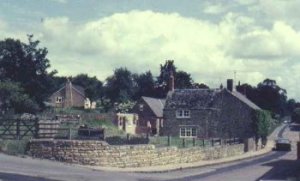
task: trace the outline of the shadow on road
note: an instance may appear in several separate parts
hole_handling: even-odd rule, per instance
[[[279,160],[277,161],[271,162],[261,165],[263,166],[272,167],[272,169],[266,173],[261,177],[256,181],[265,180],[296,180],[300,180],[300,171],[299,173],[300,167],[300,160]]]
[[[35,177],[22,175],[18,174],[10,173],[4,173],[0,172],[0,181],[57,181],[59,180],[44,179],[46,178],[39,177]]]

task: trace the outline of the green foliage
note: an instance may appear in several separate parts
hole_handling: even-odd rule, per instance
[[[85,93],[88,98],[92,100],[90,101],[94,101],[99,99],[102,98],[103,94],[103,86],[102,82],[98,80],[94,75],[94,77],[90,77],[86,74],[80,74],[73,78],[72,79],[72,83],[76,84],[77,85],[81,86],[85,89]]]
[[[300,123],[300,108],[295,108],[292,114],[292,121],[298,123]]]
[[[46,48],[38,48],[39,41],[33,40],[33,36],[29,34],[28,39],[28,43],[24,43],[19,40],[15,40],[10,38],[0,41],[0,80],[8,80],[20,83],[20,85],[33,101],[36,101],[39,105],[43,105],[44,98],[49,94],[49,87],[51,87],[51,78],[56,72],[54,71],[49,73],[47,70],[50,66],[49,60],[46,57],[48,52]]]
[[[141,74],[134,74],[134,80],[137,86],[137,89],[135,93],[134,98],[136,100],[138,99],[142,96],[146,96],[151,97],[155,96],[154,91],[155,82],[151,72],[149,71],[146,72]]]
[[[271,124],[271,115],[269,111],[263,110],[256,110],[255,112],[254,119],[254,127],[255,133],[257,137],[266,138],[268,136]]]
[[[7,154],[16,155],[25,155],[28,150],[28,146],[29,140],[0,140],[0,152],[3,152]]]
[[[119,68],[114,71],[114,74],[106,79],[106,96],[110,99],[112,103],[119,102],[124,102],[130,100],[132,100],[133,97],[135,92],[135,85],[133,80],[133,76],[131,72],[125,68]]]
[[[0,100],[2,101],[2,105],[1,107],[5,110],[14,110],[14,112],[19,113],[23,113],[25,112],[30,113],[34,113],[38,111],[38,105],[33,101],[29,98],[29,97],[19,85],[20,84],[9,81],[2,81],[4,82],[0,82]]]
[[[124,113],[128,113],[133,107],[136,103],[137,102],[131,101],[125,101],[127,102],[119,103],[115,104],[115,111],[117,112]]]
[[[191,75],[184,71],[177,71],[175,75],[175,84],[177,89],[189,89],[193,87],[193,81],[191,77]]]
[[[238,85],[236,90],[246,95],[250,100],[263,109],[267,110],[272,112],[273,115],[279,114],[281,117],[285,115],[291,114],[291,113],[295,107],[296,104],[294,100],[287,100],[287,94],[286,90],[277,85],[275,80],[267,79],[265,79],[265,80],[257,85],[257,87],[252,86],[248,84]]]

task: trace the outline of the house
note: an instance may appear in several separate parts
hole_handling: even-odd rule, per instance
[[[154,135],[158,135],[160,133],[160,129],[162,128],[164,123],[163,114],[163,110],[165,103],[165,99],[161,99],[148,97],[141,97],[139,101],[135,104],[132,110],[133,113],[137,114],[139,119],[138,118],[136,133],[141,134],[145,133],[146,134],[150,133],[150,134]]]
[[[256,110],[260,110],[260,108],[240,93],[234,90],[233,89],[233,79],[227,80],[227,88],[213,89],[174,89],[174,82],[171,89],[168,93],[163,113],[164,117],[164,125],[161,131],[165,135],[178,136],[184,138],[192,138],[196,137],[203,138],[212,138],[216,137],[227,138],[238,138],[245,139],[254,137],[253,122],[253,112]]]
[[[127,133],[132,134],[136,134],[136,128],[138,119],[138,115],[137,114],[127,113],[117,113],[115,118],[114,123],[118,128],[120,130],[122,130]]]
[[[49,99],[51,105],[55,107],[63,108],[78,107],[84,107],[85,105],[85,100],[86,98],[84,90],[81,86],[79,86],[72,84],[72,82],[68,79],[64,86],[62,87],[51,95]]]

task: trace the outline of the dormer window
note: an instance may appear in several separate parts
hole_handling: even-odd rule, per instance
[[[176,118],[190,118],[190,110],[177,110],[176,113]]]
[[[62,103],[63,102],[63,98],[61,97],[56,97],[56,103]]]

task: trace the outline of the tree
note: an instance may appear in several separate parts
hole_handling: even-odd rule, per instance
[[[114,71],[114,74],[106,79],[105,91],[105,95],[110,99],[112,103],[119,102],[125,102],[131,100],[136,90],[136,86],[134,82],[132,73],[128,70],[125,68],[119,68]]]
[[[135,93],[134,98],[136,100],[140,98],[142,96],[146,96],[151,97],[155,96],[154,92],[154,88],[155,84],[154,79],[151,72],[149,71],[146,72],[141,74],[140,75],[136,74],[132,77],[134,77],[134,80],[137,86],[137,89]]]
[[[90,77],[86,74],[80,74],[71,79],[74,84],[82,86],[85,90],[85,93],[87,97],[93,101],[97,101],[95,100],[100,99],[103,97],[103,86],[102,82],[98,80],[94,75],[94,77]]]
[[[49,72],[47,71],[50,67],[50,63],[46,56],[48,52],[46,48],[38,48],[39,41],[33,39],[33,35],[28,35],[28,43],[24,43],[19,40],[15,40],[10,38],[0,41],[0,80],[9,80],[15,82],[19,82],[19,84],[34,102],[36,101],[39,105],[43,105],[43,102],[49,93],[52,81],[51,80],[56,71]]]
[[[30,113],[34,113],[38,111],[38,105],[33,101],[29,98],[29,97],[19,85],[20,84],[9,81],[1,81],[0,84],[0,99],[2,103],[1,104],[1,109],[6,110],[12,110],[17,113],[25,113],[23,112]]]
[[[266,78],[263,82],[258,84],[257,89],[259,97],[258,96],[257,104],[262,108],[266,110],[272,111],[273,113],[278,114],[282,116],[286,113],[286,109],[287,93],[285,89],[283,89],[277,85],[275,80],[267,79]]]
[[[202,84],[197,83],[193,83],[192,87],[195,89],[209,89],[209,86],[205,85],[207,84],[201,83]]]
[[[175,75],[175,85],[177,89],[189,89],[193,87],[193,78],[192,80],[191,75],[184,71],[177,71]]]
[[[245,95],[246,97],[259,106],[260,106],[259,103],[259,93],[256,87],[254,87],[246,83],[247,84],[238,85],[236,88],[237,91]]]
[[[267,141],[267,137],[269,133],[270,129],[271,121],[271,115],[269,111],[261,110],[256,110],[255,113],[254,125],[254,129],[256,136],[257,141],[260,137],[262,140],[262,144],[265,145],[266,145]]]
[[[169,90],[169,82],[171,73],[173,73],[173,76],[177,77],[176,76],[176,68],[174,64],[174,60],[166,60],[165,64],[163,66],[161,63],[160,68],[160,74],[157,78],[156,84],[155,87],[156,97],[164,98]]]

